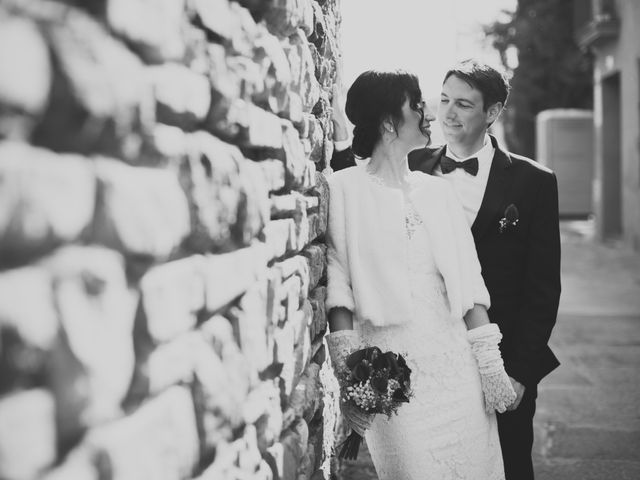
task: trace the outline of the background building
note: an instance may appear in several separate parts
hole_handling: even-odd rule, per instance
[[[635,249],[640,251],[640,43],[640,3],[635,0],[592,0],[574,3],[574,16],[577,40],[582,47],[594,55],[594,146],[595,150],[594,191],[594,210],[598,234],[602,238],[620,237]]]

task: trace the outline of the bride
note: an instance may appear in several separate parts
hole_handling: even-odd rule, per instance
[[[501,337],[498,327],[488,321],[489,295],[484,285],[472,237],[457,198],[445,180],[408,170],[407,152],[429,143],[432,114],[425,106],[416,76],[400,71],[387,72],[369,71],[361,74],[347,92],[346,115],[354,126],[352,152],[360,158],[370,158],[369,163],[340,171],[329,176],[328,277],[327,305],[331,333],[326,337],[334,368],[341,366],[347,354],[367,344],[404,354],[412,371],[413,398],[388,420],[383,414],[370,418],[343,405],[343,416],[350,427],[366,429],[365,438],[380,480],[505,479],[494,410],[503,411],[516,399],[497,347]]]

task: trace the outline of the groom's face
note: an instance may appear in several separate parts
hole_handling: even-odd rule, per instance
[[[482,93],[455,75],[451,75],[443,84],[438,112],[438,118],[446,141],[450,144],[465,146],[474,146],[480,138],[484,136],[490,119],[488,113],[484,111],[483,98]]]

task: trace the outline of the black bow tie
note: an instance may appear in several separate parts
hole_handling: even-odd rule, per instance
[[[479,167],[478,158],[474,157],[468,159],[463,161],[459,162],[445,155],[442,157],[440,162],[442,173],[445,174],[449,173],[453,171],[457,168],[463,168],[465,171],[473,176],[477,175]]]

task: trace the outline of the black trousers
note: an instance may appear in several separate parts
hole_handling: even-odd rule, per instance
[[[533,436],[533,419],[536,407],[537,391],[537,387],[526,388],[521,402],[517,409],[513,411],[497,414],[498,428],[506,476],[506,480],[533,480],[534,476],[532,458]]]

